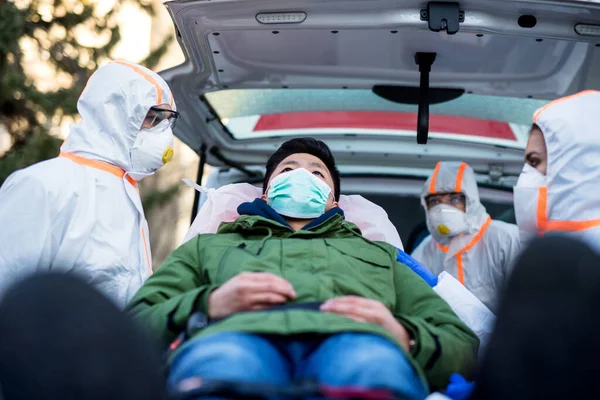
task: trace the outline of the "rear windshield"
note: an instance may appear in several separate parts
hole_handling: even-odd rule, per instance
[[[235,139],[250,139],[280,136],[312,136],[337,134],[344,135],[380,135],[415,136],[417,121],[417,105],[393,103],[380,97],[368,90],[310,89],[239,89],[206,93],[206,99]],[[492,144],[518,148],[524,148],[533,113],[548,102],[544,100],[466,94],[454,100],[430,106],[430,137]]]

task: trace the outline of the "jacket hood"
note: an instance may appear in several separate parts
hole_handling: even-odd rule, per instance
[[[101,67],[91,76],[76,105],[82,120],[71,126],[69,135],[61,147],[61,151],[112,164],[127,172],[132,171],[131,149],[140,130],[142,124],[150,108],[162,104],[170,104],[173,110],[176,110],[173,96],[166,82],[157,74],[142,66],[124,61],[113,61]]]
[[[464,193],[466,200],[466,216],[468,227],[467,235],[471,235],[479,231],[488,218],[488,215],[485,208],[480,201],[479,192],[474,172],[468,164],[459,162],[439,162],[436,166],[433,173],[426,182],[422,191],[421,198],[421,203],[425,211],[427,218],[427,226],[434,239],[442,245],[446,245],[455,238],[445,237],[437,233],[430,222],[429,214],[425,199],[430,195],[440,193]]]
[[[360,229],[355,225],[345,220],[343,211],[339,208],[333,208],[308,224],[300,231],[294,232],[284,219],[263,200],[259,198],[251,202],[241,204],[238,208],[239,217],[233,222],[221,224],[217,233],[234,233],[257,234],[264,235],[267,230],[274,236],[288,236],[292,234],[306,236],[316,236],[341,237],[362,236]]]
[[[536,112],[533,120],[541,129],[547,146],[546,201],[546,220],[551,221],[587,221],[600,219],[600,197],[598,193],[600,186],[600,125],[598,115],[600,108],[600,91],[585,91],[575,95],[556,100]],[[549,226],[550,230],[574,230],[572,229],[553,229]]]

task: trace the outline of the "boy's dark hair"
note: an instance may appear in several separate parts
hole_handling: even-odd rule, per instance
[[[293,154],[306,153],[314,156],[320,159],[325,165],[331,174],[334,186],[334,199],[339,202],[340,192],[340,175],[335,163],[335,159],[328,146],[322,141],[312,138],[296,138],[285,142],[280,147],[268,160],[266,166],[266,172],[263,184],[263,193],[266,192],[270,178],[276,168],[284,159]]]

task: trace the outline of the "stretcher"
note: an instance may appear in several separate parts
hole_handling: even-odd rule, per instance
[[[479,300],[455,279],[445,272],[436,276],[404,251],[397,232],[381,208],[358,196],[348,196],[343,200],[347,202],[345,210],[349,210],[347,217],[360,226],[364,236],[372,240],[383,240],[398,246],[398,261],[410,268],[441,296],[446,300],[462,321],[476,333],[484,346],[491,331],[495,317]],[[332,387],[320,385],[316,382],[298,382],[286,387],[227,381],[208,381],[196,376],[187,382],[181,382],[180,388],[171,394],[173,399],[202,399],[213,398],[250,399],[277,398],[364,399],[403,399],[400,395],[384,390],[376,390],[353,387]],[[187,184],[194,187],[199,191],[209,193],[208,200],[202,207],[184,242],[199,234],[206,233],[215,233],[219,224],[224,221],[234,220],[238,216],[235,210],[240,203],[254,199],[259,195],[260,189],[247,184],[228,185],[219,189],[205,189],[186,179]],[[432,394],[438,399],[463,400],[468,398],[474,385],[455,373],[451,378],[444,394],[438,393]],[[209,321],[202,313],[195,313],[188,319],[188,327],[172,344],[169,351],[174,351],[198,330],[218,321]],[[270,310],[274,311],[283,308],[303,308],[319,310],[320,303],[293,304],[274,307]],[[373,223],[373,217],[377,223]]]

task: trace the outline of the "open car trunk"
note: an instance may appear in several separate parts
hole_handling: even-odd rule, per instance
[[[489,181],[510,185],[521,170],[525,143],[533,112],[549,100],[585,89],[600,89],[600,3],[592,1],[491,0],[468,0],[449,2],[370,0],[295,1],[279,0],[181,0],[166,3],[176,28],[177,38],[186,57],[185,63],[162,73],[173,90],[182,118],[174,133],[213,166],[260,166],[288,135],[311,135],[328,142],[343,172],[396,175],[424,174],[439,160],[467,160],[477,172],[489,175]],[[428,138],[427,146],[417,144],[417,130],[423,143],[423,130]],[[365,118],[375,122],[365,125]]]

